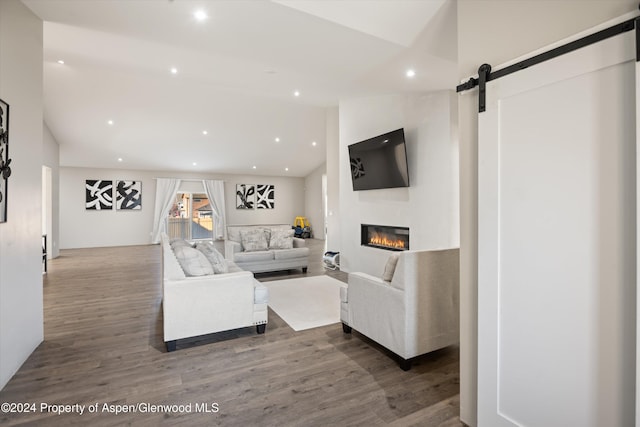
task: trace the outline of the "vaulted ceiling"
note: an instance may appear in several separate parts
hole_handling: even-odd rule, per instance
[[[46,123],[59,143],[61,166],[273,175],[305,176],[325,161],[326,115],[328,107],[336,107],[340,99],[395,93],[450,89],[455,86],[457,49],[455,0],[234,0],[230,1],[146,0],[22,0],[44,23],[44,115]],[[202,21],[195,18],[197,10],[207,15]],[[408,69],[416,71],[413,78],[405,76]]]

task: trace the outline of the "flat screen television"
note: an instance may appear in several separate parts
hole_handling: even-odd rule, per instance
[[[348,146],[353,187],[354,191],[401,187],[409,187],[409,178],[404,130],[401,128]]]

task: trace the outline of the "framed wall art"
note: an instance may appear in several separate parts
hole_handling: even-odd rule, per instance
[[[254,209],[255,203],[255,194],[256,186],[253,184],[236,184],[236,209]]]
[[[85,206],[86,210],[109,210],[113,208],[113,181],[109,180],[86,180],[85,187]]]
[[[0,224],[7,221],[8,196],[7,192],[8,188],[8,179],[11,174],[11,160],[9,157],[9,106],[7,103],[0,99]]]
[[[139,181],[118,180],[116,186],[116,208],[119,210],[141,210],[141,182]]]
[[[265,185],[261,184],[256,186],[256,205],[257,209],[274,209],[275,205],[275,185]]]

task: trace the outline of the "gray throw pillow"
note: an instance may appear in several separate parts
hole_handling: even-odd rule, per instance
[[[399,259],[399,254],[392,254],[388,259],[382,276],[382,280],[386,282],[391,282]]]
[[[213,267],[204,254],[195,248],[188,246],[179,246],[174,249],[174,253],[186,276],[201,276],[214,274]]]
[[[260,228],[256,229],[242,230],[241,233],[242,246],[246,252],[259,251],[268,250],[268,241],[264,229]]]
[[[269,242],[269,249],[289,249],[293,248],[293,242],[294,230],[292,229],[287,230],[283,229],[279,230],[271,230],[271,236]]]
[[[183,246],[186,247],[193,247],[193,245],[187,241],[183,239],[179,238],[175,238],[170,241],[170,246],[175,249],[177,247]]]
[[[202,252],[206,257],[211,264],[215,273],[220,274],[228,273],[229,271],[227,262],[222,254],[215,248],[211,242],[197,242],[196,245],[196,249]]]

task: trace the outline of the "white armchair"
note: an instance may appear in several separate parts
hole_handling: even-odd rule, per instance
[[[402,369],[409,370],[414,357],[457,343],[459,339],[459,249],[431,251],[407,251],[394,253],[387,264],[383,277],[389,281],[363,273],[356,272],[349,274],[348,285],[341,294],[341,319],[345,333],[350,333],[352,328],[388,349],[400,357],[399,363]],[[393,258],[398,258],[394,273],[392,270]]]

